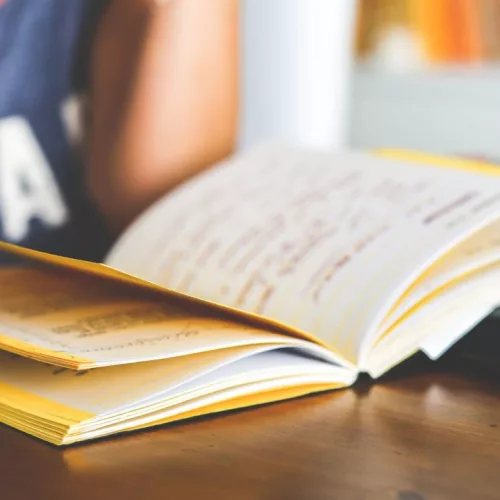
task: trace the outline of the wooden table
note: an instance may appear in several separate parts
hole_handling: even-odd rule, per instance
[[[137,499],[286,499],[387,499],[408,500],[460,499],[475,500],[500,498],[500,373],[493,356],[491,364],[466,357],[462,348],[435,364],[422,358],[412,360],[375,385],[365,380],[357,388],[190,422],[64,449],[52,447],[0,425],[0,498],[6,500],[29,499],[71,500]]]

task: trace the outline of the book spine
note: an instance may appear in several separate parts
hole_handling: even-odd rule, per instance
[[[380,1],[378,0],[359,0],[359,4],[357,13],[356,30],[356,54],[358,58],[362,60],[370,56],[370,55],[375,49],[375,33],[377,28],[376,23],[376,14]]]
[[[457,0],[460,9],[463,22],[463,27],[462,34],[464,38],[465,52],[465,61],[471,63],[477,63],[483,61],[485,57],[484,39],[482,31],[480,2],[476,0]]]
[[[425,60],[432,65],[440,65],[452,63],[473,64],[500,60],[500,0],[360,0],[357,31],[357,55],[361,58],[367,58],[385,48],[384,42],[393,29],[400,28],[408,31],[419,45]]]
[[[497,0],[481,0],[481,23],[484,42],[485,59],[488,61],[497,61],[500,55],[500,2]]]
[[[446,0],[420,0],[416,8],[417,16],[417,22],[424,41],[425,53],[429,62],[434,65],[446,63],[454,58],[454,51],[452,38],[450,36],[450,19],[449,2]]]

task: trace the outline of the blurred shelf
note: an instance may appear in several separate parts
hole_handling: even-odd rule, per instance
[[[402,73],[391,73],[386,71],[357,68],[353,74],[350,133],[351,147],[358,148],[397,147],[423,150],[444,154],[479,154],[500,159],[500,65],[485,67],[449,67]]]
[[[361,76],[365,76],[387,77],[392,79],[397,78],[409,79],[414,78],[437,78],[441,79],[468,78],[476,79],[493,78],[500,78],[500,62],[495,62],[491,63],[469,64],[450,64],[434,66],[420,67],[412,69],[401,70],[393,69],[371,63],[357,63],[354,70],[355,74]]]

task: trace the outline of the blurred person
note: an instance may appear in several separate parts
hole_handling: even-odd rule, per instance
[[[231,153],[235,141],[237,114],[237,0],[0,0],[0,239],[28,247],[74,257],[101,260],[114,237],[155,200],[189,177]]]

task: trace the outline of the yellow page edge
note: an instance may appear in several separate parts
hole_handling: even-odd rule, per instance
[[[93,365],[94,361],[89,359],[77,356],[61,351],[57,351],[45,348],[20,340],[16,339],[0,334],[0,349],[19,355],[42,362],[46,362],[52,365],[55,365],[66,368],[75,369],[81,366]],[[41,357],[47,360],[46,361],[42,361]]]
[[[457,157],[451,157],[432,154],[409,150],[402,150],[387,148],[375,150],[375,156],[402,161],[409,161],[418,163],[423,165],[460,170],[487,175],[496,176],[500,176],[500,165],[485,161],[473,160]]]
[[[18,388],[0,381],[0,403],[10,408],[15,411],[24,412],[28,412],[33,416],[66,426],[70,426],[85,420],[96,417],[96,415],[52,400]],[[2,416],[0,411],[0,421]]]

